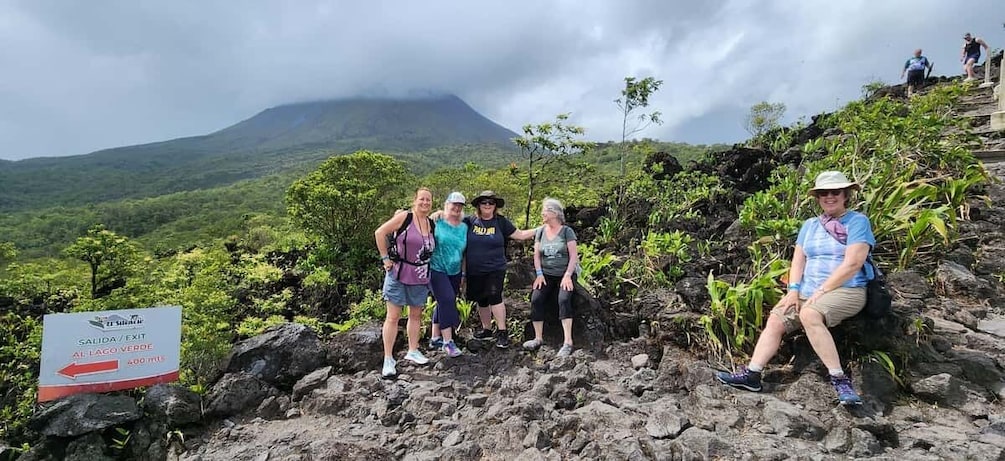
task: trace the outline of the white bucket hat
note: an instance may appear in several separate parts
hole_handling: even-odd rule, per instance
[[[824,171],[819,174],[815,181],[815,186],[809,190],[810,194],[818,190],[831,190],[852,188],[858,190],[861,188],[859,184],[851,181],[842,172],[836,171]]]

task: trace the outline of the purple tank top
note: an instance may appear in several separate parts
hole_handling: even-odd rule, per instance
[[[423,237],[418,226],[419,218],[412,219],[407,231],[397,236],[396,243],[399,255],[408,262],[400,262],[396,264],[397,278],[403,285],[426,285],[429,281],[429,260],[435,245],[435,240],[432,234]]]

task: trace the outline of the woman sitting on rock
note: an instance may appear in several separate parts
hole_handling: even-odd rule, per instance
[[[535,338],[524,343],[523,348],[534,351],[543,344],[543,327],[546,310],[550,307],[552,299],[557,299],[558,312],[564,334],[564,342],[556,355],[560,357],[570,356],[573,349],[573,339],[572,335],[573,317],[572,298],[577,275],[578,259],[577,240],[575,232],[565,224],[564,208],[558,200],[547,198],[543,201],[541,214],[544,226],[536,230],[534,250],[534,261],[536,273],[531,300],[532,308],[531,319],[535,334]]]
[[[418,364],[425,364],[429,361],[418,349],[423,309],[429,294],[429,262],[435,247],[433,222],[429,217],[432,204],[432,194],[429,189],[421,188],[416,191],[411,211],[396,214],[375,231],[376,244],[386,273],[383,286],[383,297],[386,302],[386,316],[382,332],[383,336],[384,356],[382,377],[396,376],[396,362],[393,357],[393,348],[398,329],[398,323],[403,305],[409,307],[407,328],[408,350],[404,358]],[[393,247],[388,242],[388,236],[394,236]]]
[[[799,231],[789,274],[788,293],[774,306],[758,341],[748,366],[740,368],[738,373],[719,372],[716,377],[724,384],[756,392],[761,390],[761,372],[770,359],[776,354],[784,334],[803,328],[812,347],[829,371],[830,379],[842,404],[861,404],[861,399],[852,386],[852,381],[844,371],[833,339],[828,328],[833,327],[862,310],[866,301],[866,284],[873,276],[872,266],[865,263],[875,242],[870,222],[864,214],[847,210],[852,190],[859,190],[859,185],[848,180],[842,172],[826,171],[817,176],[815,186],[810,190],[823,212],[820,216],[806,220]]]

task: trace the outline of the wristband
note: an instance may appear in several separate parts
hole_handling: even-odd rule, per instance
[[[389,256],[382,256],[381,259],[381,261],[385,261],[390,259]]]
[[[543,270],[536,270],[536,275],[539,276],[543,276]]]
[[[460,273],[460,275],[462,278],[466,277],[466,272],[461,271],[463,272]]]
[[[800,286],[800,284],[798,283],[792,283],[788,284],[788,289],[791,290],[799,290]]]

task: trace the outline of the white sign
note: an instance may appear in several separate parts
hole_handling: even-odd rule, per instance
[[[78,393],[89,392],[106,392],[176,381],[179,375],[182,308],[178,306],[44,315],[42,349],[39,380],[38,401],[43,402]]]

